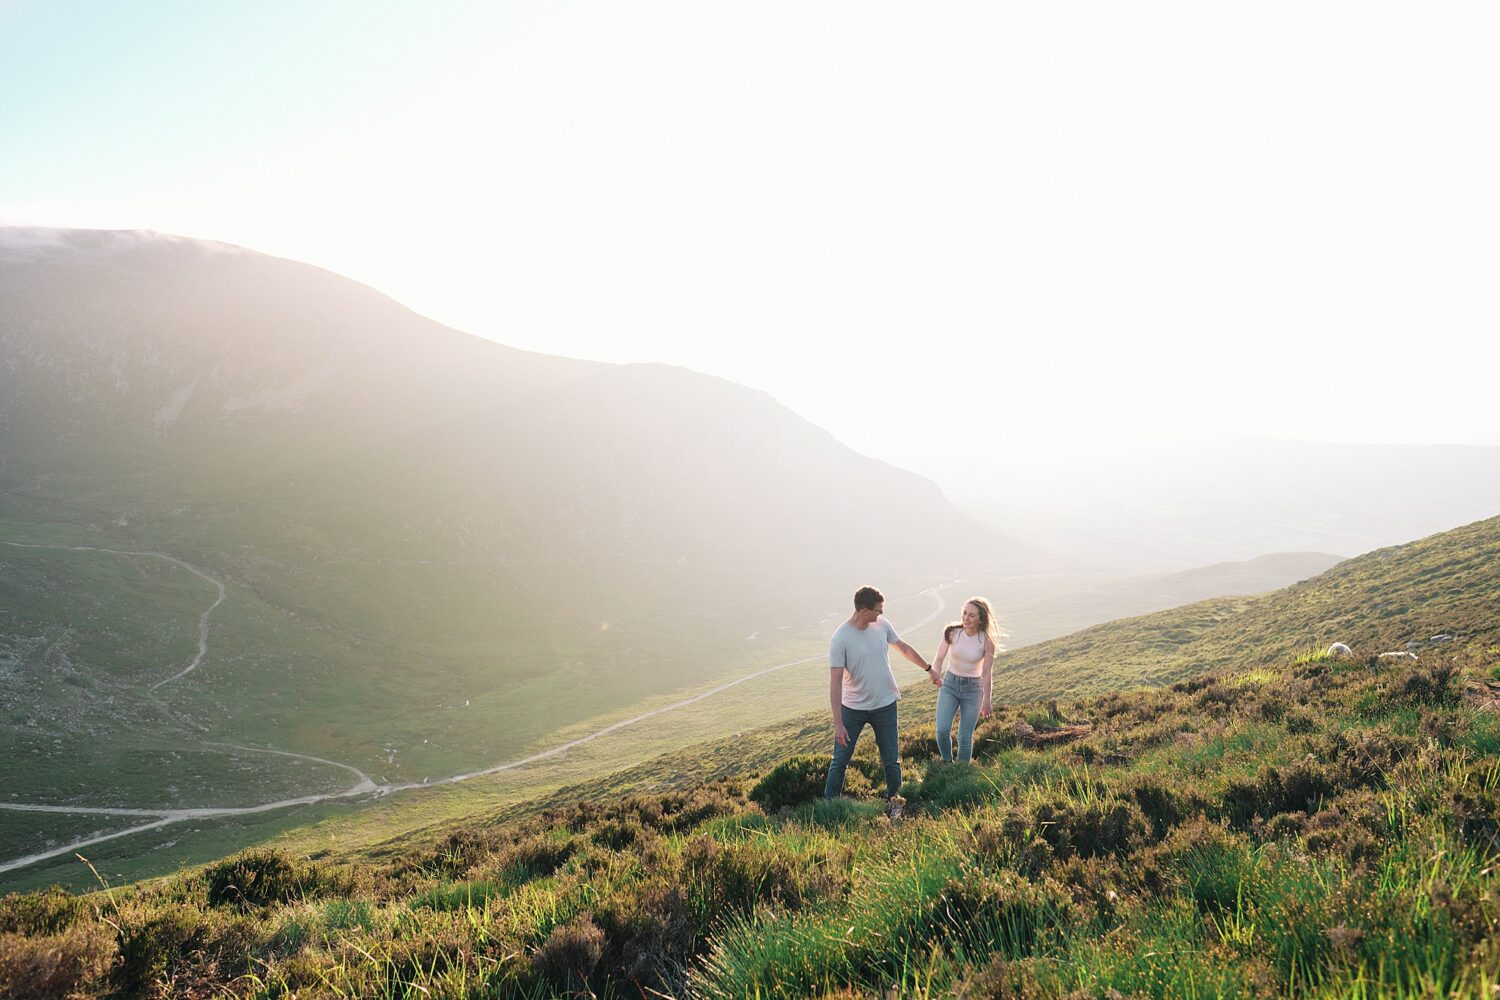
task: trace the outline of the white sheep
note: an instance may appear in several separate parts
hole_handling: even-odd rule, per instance
[[[1416,654],[1408,651],[1389,651],[1378,654],[1378,660],[1395,660],[1416,661],[1419,659]]]
[[[1336,642],[1329,646],[1325,654],[1326,657],[1341,658],[1352,656],[1352,649],[1347,645],[1341,642]]]

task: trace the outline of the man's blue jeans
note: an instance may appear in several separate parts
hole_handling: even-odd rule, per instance
[[[937,699],[936,714],[936,739],[940,757],[945,761],[953,761],[953,752],[951,730],[955,715],[959,716],[958,760],[962,762],[970,762],[972,755],[973,737],[983,698],[983,677],[968,677],[946,673]]]
[[[842,794],[846,769],[854,753],[858,736],[867,722],[873,729],[885,773],[888,797],[896,795],[900,790],[902,779],[898,748],[898,703],[894,701],[888,705],[874,710],[859,710],[840,705],[843,724],[848,734],[847,745],[839,746],[836,739],[825,786],[824,799],[832,799]]]

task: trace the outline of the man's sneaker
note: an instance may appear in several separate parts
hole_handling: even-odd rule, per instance
[[[887,803],[886,814],[889,819],[894,820],[899,819],[902,815],[905,803],[905,799],[898,795],[888,797]]]

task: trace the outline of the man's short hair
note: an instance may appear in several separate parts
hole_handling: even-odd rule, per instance
[[[856,610],[873,610],[884,601],[883,595],[875,587],[865,586],[856,591],[854,595],[854,606]]]

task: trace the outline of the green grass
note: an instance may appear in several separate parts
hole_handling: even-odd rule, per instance
[[[1475,588],[1467,605],[1446,605],[1461,640],[1412,663],[1371,669],[1366,657],[1401,638],[1371,625],[1353,664],[1305,654],[1314,643],[1236,633],[1239,656],[1202,675],[1131,693],[1103,693],[1057,704],[1006,704],[980,728],[974,765],[932,765],[931,694],[913,691],[902,706],[907,818],[891,824],[878,798],[820,802],[814,783],[788,785],[790,808],[765,811],[747,794],[762,777],[790,758],[828,754],[827,721],[819,714],[707,742],[462,820],[444,817],[441,792],[413,796],[408,820],[442,819],[428,829],[345,846],[328,838],[351,828],[347,814],[282,839],[278,851],[83,897],[25,894],[0,900],[0,977],[24,974],[28,955],[60,955],[80,996],[124,995],[154,987],[239,996],[550,996],[565,993],[735,996],[872,995],[1060,995],[1076,989],[1146,996],[1485,996],[1500,966],[1500,771],[1495,714],[1463,694],[1500,665],[1492,589]],[[1479,570],[1439,538],[1364,568],[1386,566],[1399,593],[1403,567],[1446,566],[1463,577]],[[1285,623],[1295,608],[1331,617],[1337,611],[1303,585],[1257,613]],[[1024,733],[1045,719],[1070,725],[1061,741],[1026,746]],[[1126,644],[1146,626],[1133,620],[1090,641]],[[861,746],[850,772],[876,773],[874,745]],[[1364,594],[1372,580],[1346,574],[1330,584]],[[1410,594],[1392,607],[1404,615],[1422,603]],[[1460,546],[1489,545],[1468,531]]]
[[[1500,762],[1470,745],[1493,716],[1456,696],[1470,678],[1488,676],[1496,656],[1473,644],[1451,650],[1456,669],[1429,662],[1382,673],[1328,670],[1308,678],[1305,658],[1259,667],[1261,684],[1234,684],[1244,667],[1158,691],[1096,697],[1057,706],[1079,728],[1072,739],[1037,749],[989,744],[973,764],[914,767],[906,819],[891,824],[877,799],[809,800],[769,815],[747,796],[762,770],[635,794],[570,792],[503,821],[452,827],[440,842],[412,840],[359,862],[253,854],[217,868],[114,889],[69,905],[67,896],[19,895],[0,900],[0,928],[14,957],[47,947],[69,955],[73,940],[106,940],[121,960],[107,973],[77,957],[79,995],[103,996],[166,981],[232,996],[549,996],[585,990],[601,997],[637,996],[640,990],[710,997],[838,995],[1062,995],[1074,990],[1151,997],[1471,996],[1487,992],[1497,970],[1500,929]],[[1362,705],[1400,702],[1416,690],[1431,701],[1423,726],[1467,735],[1445,742],[1370,722]],[[1139,736],[1164,728],[1213,736],[1177,755]],[[1317,721],[1312,729],[1267,722],[1268,705],[1290,698]],[[226,870],[236,883],[268,886],[249,906],[223,895]],[[930,721],[912,715],[902,733],[910,755],[930,736]],[[739,738],[737,750],[779,737],[773,730]],[[1036,705],[1013,708],[1013,719],[1046,710]]]
[[[816,653],[823,642],[789,632],[724,659],[717,674],[672,658],[671,649],[692,646],[680,621],[661,630],[659,650],[636,634],[646,627],[552,637],[543,648],[503,638],[511,624],[488,612],[489,642],[449,639],[416,647],[336,622],[330,615],[214,567],[213,553],[182,551],[180,538],[130,537],[72,523],[0,518],[0,537],[33,543],[179,552],[228,581],[226,601],[212,612],[209,655],[197,671],[154,692],[148,686],[185,666],[196,649],[198,619],[216,593],[209,583],[170,562],[139,556],[0,546],[0,686],[9,709],[0,723],[0,756],[16,765],[7,770],[4,794],[18,802],[139,807],[239,806],[344,789],[356,779],[346,771],[297,758],[225,748],[226,743],[299,752],[353,764],[378,781],[422,781],[518,758],[705,689],[726,672],[738,673]],[[678,715],[679,725],[638,725],[553,761],[437,792],[409,794],[373,805],[334,805],[343,821],[323,839],[332,844],[384,839],[409,829],[517,802],[720,733],[756,710],[784,716],[818,704],[827,696],[818,680],[788,685],[791,671],[734,688]],[[321,807],[226,821],[179,824],[91,849],[110,877],[139,879],[275,837],[330,813]],[[68,818],[27,814],[0,827],[0,859],[19,856],[77,826]],[[0,876],[0,890],[62,881],[81,888],[91,877],[69,859]],[[521,685],[494,681],[498,663],[548,664],[546,670],[525,669]],[[742,648],[743,622],[722,625]],[[622,687],[628,677],[647,678],[646,686]],[[789,608],[759,608],[780,618]],[[632,661],[651,655],[651,670]]]

